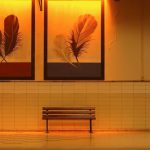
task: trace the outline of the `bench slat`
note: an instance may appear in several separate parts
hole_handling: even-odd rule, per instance
[[[71,119],[69,120],[76,119],[85,120],[85,119],[89,120],[90,119],[95,119],[95,116],[89,116],[91,115],[87,116],[75,115],[50,115],[46,116],[47,115],[43,116],[43,118],[44,120],[49,119],[55,120],[60,119],[67,119],[65,120]]]
[[[43,107],[43,110],[95,110],[95,107]]]
[[[52,110],[45,111],[47,110],[45,110],[41,113],[46,114],[95,114],[95,111],[93,110],[91,111],[87,110],[89,111],[85,110],[79,111],[80,110],[74,111],[76,110],[73,111],[69,110],[63,111],[65,110],[60,111],[62,110],[58,111]]]
[[[76,114],[61,114],[63,115],[59,114],[47,114],[49,115],[44,114],[43,116],[50,117],[57,117],[61,116],[62,117],[67,117],[65,116],[70,117],[77,117],[75,116],[79,117],[77,116],[84,117],[89,117],[94,116],[96,115],[84,114],[82,115],[78,114],[80,115]]]
[[[89,118],[57,118],[53,117],[55,118],[49,118],[48,120],[85,120],[89,120]],[[95,120],[97,118],[91,118],[91,120]],[[48,119],[47,118],[43,118],[43,120],[47,120]]]

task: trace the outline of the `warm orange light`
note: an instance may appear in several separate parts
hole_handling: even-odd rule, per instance
[[[3,5],[8,4],[6,5],[8,9],[10,5],[10,7],[15,6],[15,9],[17,5],[17,9],[22,10],[23,6],[23,4],[26,5],[28,5],[30,8],[32,1],[33,0],[0,0],[0,1]],[[27,4],[25,4],[25,3],[26,3]]]
[[[59,1],[55,0],[57,1],[52,0],[54,1],[49,1],[50,3],[49,7],[51,8],[49,9],[55,9],[55,8],[57,9],[64,10],[64,7],[68,6],[65,4],[69,3],[68,4],[70,3],[72,5],[67,5],[72,7],[72,9],[72,11],[75,11],[75,13],[80,13],[80,12],[82,13],[87,11],[87,10],[93,13],[98,13],[96,12],[100,11],[100,1],[97,1],[97,0],[93,2],[94,1],[89,0],[91,1],[80,1],[76,0],[72,1],[65,0]],[[75,10],[76,9],[73,9],[74,8],[79,8]],[[68,8],[70,10],[71,8]],[[66,10],[67,11],[67,7]]]

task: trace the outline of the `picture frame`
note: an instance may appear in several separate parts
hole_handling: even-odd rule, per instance
[[[35,76],[35,23],[35,0],[26,1],[26,0],[16,2],[11,0],[4,1],[0,0],[1,6],[1,11],[3,8],[3,14],[0,15],[0,19],[4,21],[2,23],[1,21],[0,38],[2,35],[2,43],[0,40],[1,48],[0,55],[1,59],[0,68],[0,79],[1,81],[14,80],[34,80]]]
[[[99,63],[87,62],[80,63],[78,62],[74,62],[68,63],[60,61],[57,62],[57,58],[53,58],[54,52],[51,56],[50,54],[52,50],[49,45],[54,41],[60,43],[60,42],[63,38],[63,36],[61,35],[56,35],[55,38],[58,38],[58,40],[53,38],[54,39],[48,40],[53,37],[54,37],[54,35],[53,31],[56,30],[60,30],[61,32],[61,29],[56,28],[56,27],[61,25],[55,24],[55,27],[54,27],[52,26],[53,22],[57,22],[59,20],[59,16],[60,14],[60,19],[62,18],[61,13],[63,14],[63,11],[59,12],[60,9],[54,7],[58,5],[61,7],[61,6],[65,9],[73,6],[69,4],[66,3],[74,3],[73,5],[77,5],[77,3],[81,3],[84,4],[85,1],[87,6],[88,5],[86,0],[76,1],[68,1],[63,0],[59,1],[59,0],[55,1],[51,0],[44,0],[44,80],[104,80],[104,76],[105,56],[105,50],[104,52],[105,46],[105,40],[104,15],[104,0],[101,0],[89,1],[93,3],[96,2],[95,5],[99,2],[101,3],[100,10],[99,14],[100,18],[99,26],[101,27],[100,30],[100,50],[96,52],[98,57],[101,61]],[[83,19],[88,16],[92,18],[94,16],[86,15],[84,16],[79,16]],[[53,12],[48,12],[52,10],[52,9],[56,10],[57,10],[56,14]],[[63,27],[63,23],[68,20],[66,19],[67,20],[64,19],[61,24]],[[67,10],[69,15],[69,11],[72,13],[71,8],[68,11],[68,9]],[[54,19],[56,15],[58,18]],[[47,57],[50,57],[50,61],[48,60],[49,58]],[[52,8],[50,9],[49,10],[49,6]],[[66,26],[69,27],[68,23]],[[53,18],[52,14],[53,15],[55,16]],[[50,19],[50,24],[49,25],[49,21]],[[91,7],[90,2],[89,5]],[[81,6],[85,7],[85,5]],[[84,58],[82,59],[87,59],[85,58]]]

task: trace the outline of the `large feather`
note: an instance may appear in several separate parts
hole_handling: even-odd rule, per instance
[[[94,32],[97,26],[97,22],[94,17],[95,16],[89,15],[91,14],[88,14],[80,16],[71,33],[69,44],[69,46],[71,50],[77,61],[78,63],[78,58],[84,51],[87,47],[91,38],[92,33]]]
[[[64,61],[76,67],[71,61],[70,53],[70,49],[68,48],[66,43],[67,43],[65,39],[64,35],[60,34],[61,35],[57,35],[54,40],[54,49],[56,53],[59,57],[60,58]]]
[[[19,24],[18,19],[17,17],[13,15],[10,15],[6,17],[4,21],[4,47],[5,57],[10,54],[10,53],[14,51],[14,50],[17,46],[19,39]]]

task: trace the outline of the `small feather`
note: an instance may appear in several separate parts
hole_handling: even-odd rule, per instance
[[[54,49],[57,54],[59,57],[60,58],[64,61],[67,62],[72,65],[76,67],[71,61],[70,54],[71,53],[69,48],[67,46],[66,41],[64,35],[60,35],[62,34],[58,35],[57,35],[54,40],[54,43],[55,49]]]
[[[18,43],[19,37],[19,24],[18,19],[17,17],[13,15],[10,15],[6,17],[4,21],[4,48],[5,56],[9,55],[12,51],[13,52],[16,47]]]
[[[79,17],[77,22],[74,27],[71,33],[71,34],[69,42],[69,46],[71,50],[77,61],[78,63],[78,57],[84,52],[88,45],[91,39],[91,36],[93,32],[94,32],[97,26],[97,22],[94,17],[95,16],[93,16],[89,14],[85,14],[87,15],[83,15]]]

